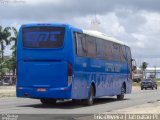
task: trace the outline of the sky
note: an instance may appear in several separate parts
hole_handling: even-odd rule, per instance
[[[104,33],[114,37],[126,43],[131,47],[133,58],[135,58],[138,66],[144,61],[148,62],[150,67],[154,67],[155,66],[160,67],[160,54],[159,50],[160,46],[160,0],[0,0],[0,25],[5,26],[14,26],[18,29],[22,24],[33,23],[52,23],[56,22],[61,23],[68,23],[74,26],[85,29],[93,29],[92,25],[91,23],[95,20],[99,22],[97,30]],[[10,48],[7,46],[5,53],[7,55],[11,54]]]

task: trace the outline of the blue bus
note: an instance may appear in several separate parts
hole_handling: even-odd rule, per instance
[[[61,24],[55,23],[53,24],[30,24],[22,25],[19,31],[18,37],[17,48],[17,76],[16,93],[17,97],[40,99],[42,104],[54,104],[57,100],[62,99],[66,99],[79,100],[83,103],[87,105],[92,105],[94,101],[94,98],[105,96],[117,96],[117,99],[121,100],[124,98],[124,94],[131,93],[132,85],[132,58],[130,48],[124,43],[112,37],[99,32],[83,30],[67,24]]]

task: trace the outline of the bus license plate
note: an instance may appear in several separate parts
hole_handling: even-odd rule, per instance
[[[37,88],[37,92],[45,92],[46,90],[46,88]]]

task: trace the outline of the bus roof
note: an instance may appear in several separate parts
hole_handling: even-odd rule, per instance
[[[115,38],[112,37],[100,32],[91,30],[83,30],[83,34],[84,32],[85,34],[99,38],[113,42],[124,45],[126,45],[124,42],[120,41]]]
[[[86,30],[82,29],[83,33],[87,34],[88,35],[103,39],[109,41],[124,45],[129,46],[127,44],[123,42],[118,40],[115,38],[100,32],[92,30]],[[31,24],[25,24],[21,26],[36,26],[34,25],[39,26],[43,26],[58,25],[65,26],[69,26],[73,28],[75,28],[73,26],[69,24],[55,23],[40,23],[36,24],[35,23]]]

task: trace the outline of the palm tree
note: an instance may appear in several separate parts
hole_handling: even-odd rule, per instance
[[[11,49],[14,51],[15,51],[15,52],[12,53],[15,54],[16,54],[16,48],[17,41],[18,33],[17,29],[14,27],[12,27],[12,28],[14,35],[15,36],[10,37],[10,42],[14,42],[14,43]]]
[[[4,30],[2,26],[0,26],[0,39],[1,53],[1,61],[2,63],[4,59],[4,55],[5,45],[9,45],[10,41],[9,43],[9,38],[11,35],[10,31],[10,27],[5,27]]]
[[[146,68],[148,67],[148,63],[146,62],[142,62],[142,65],[140,67],[143,72],[144,78],[146,78]]]
[[[11,47],[12,53],[12,58],[10,60],[10,67],[13,73],[13,75],[15,75],[16,63],[16,47],[18,35],[18,32],[16,28],[12,27],[12,28],[14,35],[15,36],[10,37],[10,42],[13,42],[13,46]]]
[[[9,42],[9,38],[11,35],[10,31],[10,27],[5,27],[4,29],[1,25],[0,28],[0,48],[1,52],[0,50],[1,54],[0,52],[1,56],[0,69],[1,76],[0,77],[2,78],[4,74],[3,73],[2,67],[4,60],[4,55],[5,45],[7,45],[11,42]]]

